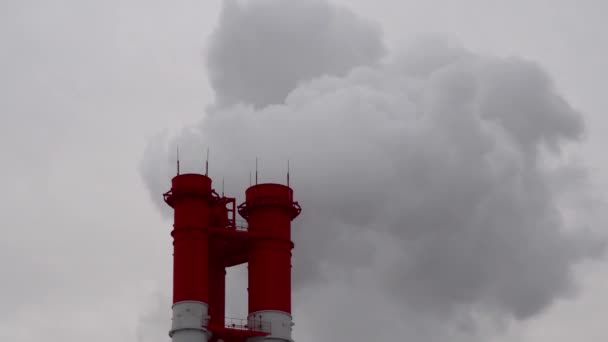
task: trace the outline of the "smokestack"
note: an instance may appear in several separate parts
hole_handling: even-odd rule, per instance
[[[293,201],[293,190],[287,186],[278,184],[261,184],[249,187],[246,192],[246,202],[237,207],[239,212],[247,221],[250,227],[237,226],[235,218],[236,208],[235,199],[218,195],[211,187],[212,180],[204,174],[184,174],[173,177],[171,190],[164,194],[165,202],[174,209],[174,282],[172,327],[169,333],[173,342],[215,342],[219,341],[242,342],[255,337],[257,341],[280,341],[291,342],[292,321],[291,312],[291,251],[294,246],[290,235],[291,221],[302,211],[298,203]],[[226,268],[249,262],[249,316],[245,319],[225,319],[225,282]]]
[[[291,313],[291,251],[294,245],[291,239],[291,221],[300,214],[301,209],[297,202],[293,202],[293,190],[287,186],[279,184],[258,184],[246,189],[246,202],[239,206],[239,214],[247,220],[251,237],[248,271],[249,287],[248,320],[250,324],[258,320],[270,322],[271,334],[261,341],[281,341],[290,342],[293,324]]]
[[[172,326],[169,334],[173,342],[207,342],[211,335],[207,328],[208,318],[208,260],[209,238],[209,200],[212,194],[211,179],[206,176],[197,174],[184,174],[173,177],[171,190],[164,194],[165,202],[174,209],[174,228],[171,234],[174,240],[174,261],[172,321]]]

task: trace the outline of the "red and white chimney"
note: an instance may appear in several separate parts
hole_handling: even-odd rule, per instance
[[[279,184],[258,184],[246,189],[246,201],[239,206],[239,214],[247,220],[250,237],[250,243],[248,272],[249,322],[265,321],[270,323],[271,332],[268,336],[256,338],[256,341],[292,341],[291,290],[291,251],[294,245],[291,239],[291,222],[301,211],[299,205],[293,201],[293,190],[287,186]]]
[[[212,189],[210,177],[198,174],[184,174],[173,177],[171,190],[164,194],[165,202],[174,209],[174,224],[172,234],[174,241],[174,275],[172,328],[169,333],[173,342],[266,342],[292,342],[291,289],[291,252],[294,246],[291,240],[291,221],[300,214],[301,208],[293,199],[293,190],[287,186],[279,184],[259,184],[246,189],[245,202],[237,207],[239,214],[247,220],[248,228],[237,224],[235,218],[236,207],[234,198],[220,196]],[[225,269],[248,262],[248,317],[244,319],[225,318]]]
[[[206,176],[198,174],[184,174],[173,177],[171,190],[164,195],[166,203],[174,208],[174,224],[172,233],[174,249],[174,254],[172,326],[169,334],[173,342],[207,342],[211,334],[207,329],[208,315],[208,265],[210,200],[212,195],[211,179]]]

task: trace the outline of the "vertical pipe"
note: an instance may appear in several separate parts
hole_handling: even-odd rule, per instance
[[[210,254],[209,275],[209,303],[210,325],[216,327],[223,327],[225,322],[225,287],[226,271],[218,252],[214,251]]]
[[[257,320],[270,322],[271,334],[260,341],[291,341],[292,320],[291,313],[291,251],[293,247],[291,240],[291,222],[299,213],[299,206],[292,201],[292,191],[288,186],[277,184],[261,184],[250,187],[246,192],[246,202],[240,208],[240,214],[247,219],[249,232],[251,237],[248,269],[249,277],[249,322],[254,325]]]
[[[173,310],[172,327],[169,333],[173,342],[208,342],[209,333],[206,327],[208,318],[208,255],[209,239],[208,235],[209,209],[209,201],[211,194],[211,180],[206,176],[195,174],[183,174],[173,178],[171,191],[165,195],[165,200],[174,210],[174,228],[171,234],[174,239]]]

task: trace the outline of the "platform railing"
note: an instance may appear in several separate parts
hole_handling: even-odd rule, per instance
[[[236,220],[234,221],[234,225],[236,229],[237,230],[242,231],[246,231],[248,230],[248,226],[246,221],[242,220]]]
[[[271,333],[271,326],[270,322],[259,320],[251,319],[229,318],[225,318],[225,327],[231,329],[252,331],[263,332]]]

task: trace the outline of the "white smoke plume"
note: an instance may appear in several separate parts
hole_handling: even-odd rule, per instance
[[[225,105],[243,102],[260,107],[275,103],[282,103],[286,95],[300,83],[324,74],[343,75],[355,66],[373,63],[383,54],[383,46],[378,37],[379,30],[373,25],[363,22],[351,12],[330,5],[323,1],[273,1],[263,0],[252,3],[232,1],[226,1],[220,24],[211,40],[208,63],[212,86],[216,91],[218,104]]]
[[[584,219],[567,220],[561,203],[584,184],[584,170],[563,160],[563,149],[580,141],[584,130],[582,116],[565,101],[541,67],[524,59],[481,56],[442,39],[425,39],[399,55],[385,56],[380,30],[349,12],[322,1],[227,1],[209,48],[208,65],[217,100],[201,121],[174,138],[159,137],[151,142],[142,162],[142,173],[154,200],[167,212],[161,197],[175,171],[175,146],[179,143],[183,168],[188,171],[202,170],[204,148],[211,147],[211,173],[216,185],[225,177],[227,193],[241,197],[256,156],[260,159],[260,182],[284,182],[287,159],[292,161],[292,185],[304,211],[295,224],[294,282],[299,294],[325,287],[328,297],[339,284],[348,284],[335,299],[362,288],[371,296],[396,307],[396,312],[416,319],[407,323],[431,331],[438,327],[419,317],[431,317],[448,328],[449,336],[469,331],[460,320],[465,316],[476,322],[478,316],[522,320],[538,314],[575,288],[572,267],[586,259],[598,257],[605,243],[584,231]],[[318,327],[317,339],[349,340],[343,329],[339,335],[329,329]],[[580,176],[563,178],[559,187],[551,181],[556,175],[573,170]],[[441,337],[412,332],[411,336],[432,341]],[[369,328],[359,326],[353,334],[358,341]],[[359,313],[358,319],[372,319],[378,312]],[[332,309],[317,319],[332,320]],[[344,297],[344,311],[355,310]],[[311,310],[310,303],[299,303]],[[476,334],[473,326],[468,338]]]

